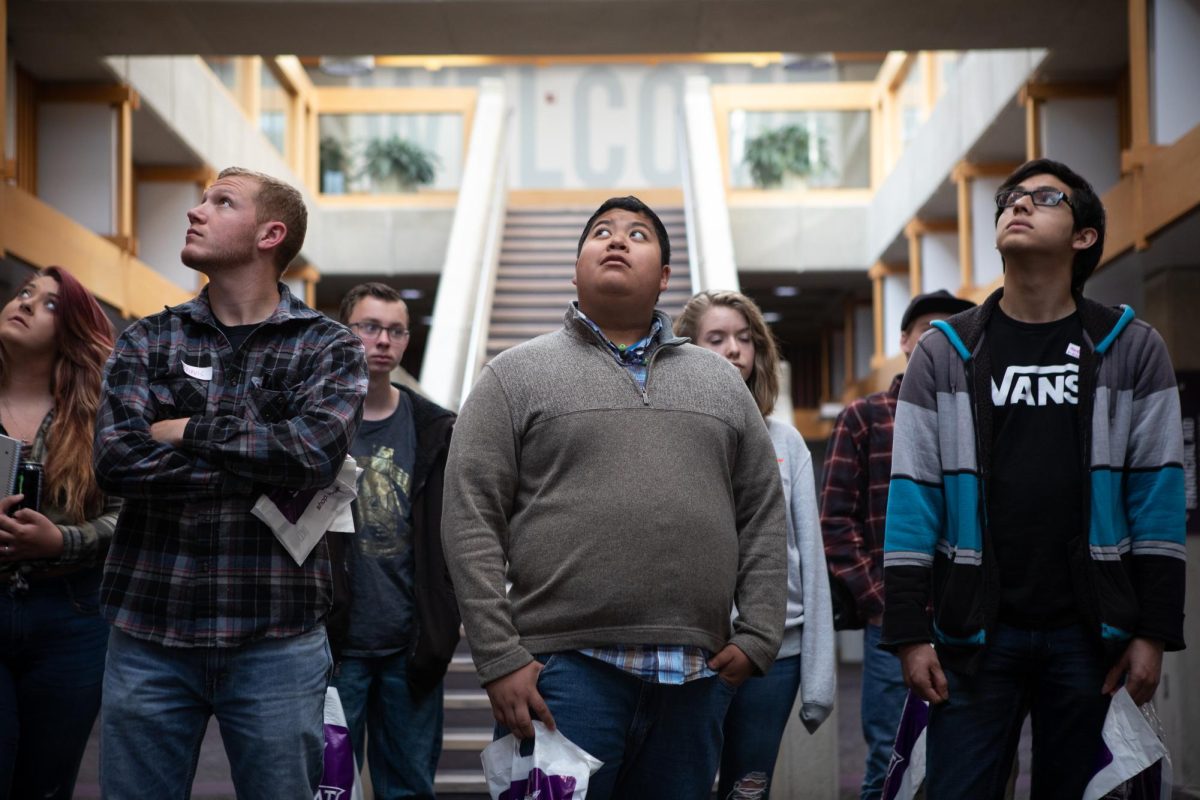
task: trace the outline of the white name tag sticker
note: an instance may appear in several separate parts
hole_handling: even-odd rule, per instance
[[[1072,343],[1067,346],[1066,353],[1069,357],[1078,358],[1080,354],[1080,346],[1076,344]]]
[[[188,376],[199,380],[212,381],[212,369],[211,365],[202,367],[188,364],[186,361],[181,363],[184,371]]]

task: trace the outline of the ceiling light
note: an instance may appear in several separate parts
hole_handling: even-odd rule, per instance
[[[770,311],[770,312],[763,312],[763,318],[766,323],[770,324],[779,323],[782,319],[782,313]]]
[[[375,68],[375,56],[322,56],[319,60],[319,69],[326,74],[335,77],[355,77],[371,74]]]
[[[416,300],[421,299],[424,295],[423,290],[410,288],[408,289],[403,289],[399,292],[401,297],[406,300]]]
[[[799,291],[798,287],[784,285],[786,286],[776,286],[773,291],[775,296],[780,297],[794,297],[798,295]]]

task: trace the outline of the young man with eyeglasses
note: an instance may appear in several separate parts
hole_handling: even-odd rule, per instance
[[[335,587],[344,576],[348,585],[349,611],[329,624],[336,660],[333,682],[340,695],[359,764],[366,732],[371,780],[376,798],[434,798],[434,776],[442,747],[443,710],[442,680],[457,643],[460,619],[442,554],[441,535],[442,486],[454,415],[390,379],[410,343],[409,312],[398,290],[374,281],[353,287],[343,298],[339,318],[359,336],[366,351],[369,381],[361,425],[349,450],[361,469],[354,508],[355,532],[349,543],[330,540],[335,557]]]
[[[1138,705],[1151,699],[1159,681],[1163,650],[1182,649],[1185,514],[1180,411],[1174,373],[1162,338],[1127,307],[1108,308],[1082,297],[1083,284],[1101,259],[1105,211],[1088,182],[1061,163],[1039,158],[1018,168],[997,193],[996,244],[1005,265],[1004,285],[980,306],[933,325],[911,358],[899,398],[885,541],[885,605],[882,646],[899,654],[908,686],[932,703],[927,738],[928,798],[1001,797],[1026,712],[1033,720],[1032,798],[1079,798],[1093,772],[1110,695],[1123,684]]]

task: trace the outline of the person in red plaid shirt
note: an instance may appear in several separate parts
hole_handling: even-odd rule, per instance
[[[296,299],[279,279],[303,243],[307,214],[299,191],[266,175],[232,167],[223,171],[189,214],[181,260],[210,279],[197,298],[134,323],[121,335],[109,363],[97,420],[94,469],[102,489],[125,500],[105,565],[101,593],[102,613],[112,623],[102,695],[101,789],[108,799],[189,797],[199,749],[211,715],[217,718],[239,798],[312,798],[323,774],[323,706],[332,663],[324,622],[331,605],[333,576],[324,539],[299,564],[251,509],[268,488],[311,490],[331,485],[344,461],[361,417],[368,381],[363,346],[354,333]]]
[[[882,555],[886,509],[891,472],[893,424],[902,375],[897,375],[887,390],[863,397],[849,404],[837,418],[826,454],[821,502],[821,525],[839,629],[863,628],[862,732],[868,748],[861,800],[875,800],[881,796],[893,741],[907,691],[897,657],[878,648],[883,610],[883,570]],[[971,307],[975,304],[941,290],[915,297],[902,316],[900,346],[907,359],[932,322]]]

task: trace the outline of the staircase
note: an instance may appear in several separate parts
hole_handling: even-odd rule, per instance
[[[554,209],[514,209],[507,213],[488,336],[487,355],[489,359],[505,349],[560,327],[569,302],[577,298],[572,282],[578,239],[594,207]],[[668,289],[661,298],[658,306],[674,318],[692,294],[683,208],[655,209],[667,229],[672,251],[672,272]]]
[[[511,209],[507,215],[489,329],[487,355],[489,359],[503,350],[560,327],[569,302],[577,298],[572,280],[579,236],[594,207],[547,210]],[[493,718],[485,691],[480,687],[464,637],[451,664],[445,680],[445,719],[443,752],[438,767],[435,787],[439,796],[488,798],[481,767],[480,752],[492,740]],[[674,318],[692,294],[683,208],[656,209],[668,231],[672,247],[672,273],[667,291],[663,293],[658,306]]]

